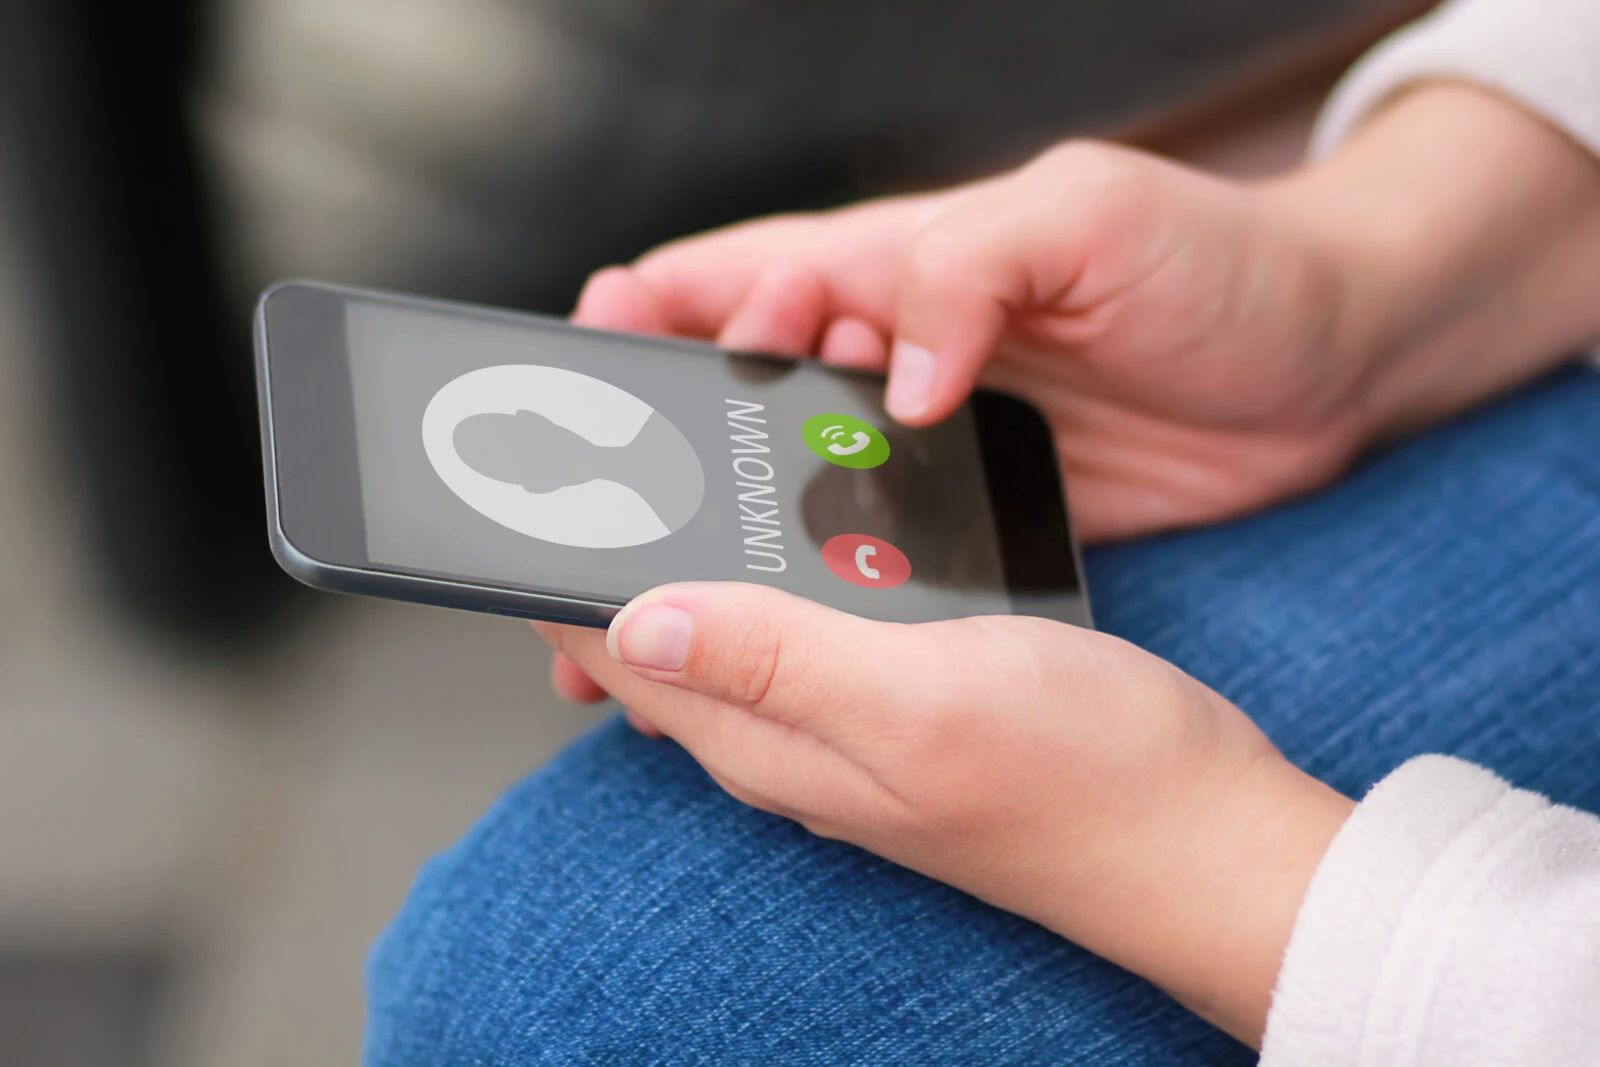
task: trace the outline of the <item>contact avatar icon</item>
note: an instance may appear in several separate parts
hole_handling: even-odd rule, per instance
[[[429,403],[422,421],[423,448],[436,472],[454,494],[484,517],[525,536],[570,547],[600,549],[634,547],[667,537],[690,522],[703,504],[705,483],[701,462],[688,440],[669,420],[632,394],[599,379],[559,368],[518,364],[478,369],[448,382]]]

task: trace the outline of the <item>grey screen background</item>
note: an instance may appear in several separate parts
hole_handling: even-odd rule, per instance
[[[974,423],[966,409],[935,427],[914,431],[899,428],[882,412],[881,383],[831,373],[815,364],[739,360],[708,350],[548,326],[350,299],[346,314],[367,551],[373,565],[544,591],[627,599],[663,582],[700,579],[754,581],[783,588],[853,613],[889,621],[913,621],[1008,612],[1000,550],[983,479]],[[705,499],[697,514],[670,537],[632,548],[580,549],[536,540],[501,526],[468,506],[446,486],[427,459],[421,432],[423,413],[440,388],[471,370],[508,364],[534,364],[576,371],[614,384],[655,408],[689,440],[705,472]],[[729,401],[762,405],[773,477],[785,572],[750,570],[744,541],[732,433],[749,433],[746,423],[730,429]],[[880,428],[892,443],[890,460],[874,470],[858,471],[829,464],[810,452],[800,435],[806,418],[824,412],[854,415]],[[830,536],[857,532],[883,538],[905,553],[913,566],[910,582],[893,589],[858,588],[829,571],[819,549]]]

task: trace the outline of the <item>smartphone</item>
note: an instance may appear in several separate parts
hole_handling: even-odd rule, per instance
[[[603,626],[633,597],[659,584],[685,580],[736,580],[769,584],[861,616],[904,623],[994,614],[1027,614],[1088,626],[1090,615],[1050,430],[1035,408],[1008,394],[980,391],[953,416],[928,429],[901,428],[882,409],[884,378],[803,360],[730,352],[695,342],[588,330],[545,317],[307,282],[270,287],[257,306],[255,333],[271,546],[288,573],[317,588],[574,624]]]

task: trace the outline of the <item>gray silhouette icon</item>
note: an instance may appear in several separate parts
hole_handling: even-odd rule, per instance
[[[514,414],[488,413],[466,417],[454,430],[454,446],[461,459],[478,472],[494,480],[522,486],[528,493],[543,494],[600,479],[617,483],[637,493],[671,533],[680,529],[696,515],[704,498],[704,476],[696,453],[682,434],[660,412],[652,412],[632,441],[621,447],[600,447],[535,412],[522,409]]]

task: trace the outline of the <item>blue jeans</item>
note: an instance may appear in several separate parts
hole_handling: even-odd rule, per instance
[[[1188,1013],[1148,984],[1039,928],[942,885],[728,799],[675,744],[646,740],[612,720],[512,790],[457,847],[431,862],[370,959],[367,1064],[1249,1064],[1255,1055]],[[1249,711],[1293,762],[1353,797],[1419,752],[1453,752],[1569,804],[1600,809],[1600,375],[1573,369],[1375,459],[1324,494],[1232,525],[1097,550],[1087,560],[1100,624],[1189,670]]]

